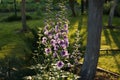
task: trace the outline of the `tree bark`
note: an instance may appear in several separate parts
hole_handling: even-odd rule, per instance
[[[69,4],[72,12],[72,16],[74,16],[75,18],[76,15],[74,7],[75,3],[75,0],[69,0]]]
[[[16,0],[14,0],[14,4],[15,16],[17,16],[17,12],[16,5]]]
[[[83,15],[84,11],[84,0],[81,0],[81,12]]]
[[[104,0],[89,0],[88,4],[89,3],[88,7],[89,5],[88,10],[88,31],[87,44],[86,51],[83,64],[80,72],[80,76],[79,80],[94,80],[94,79],[96,72],[97,65],[99,56],[100,42],[101,38],[102,24],[102,18],[103,8],[103,4]]]
[[[85,9],[87,12],[88,8],[88,0],[81,0],[81,13],[84,14]]]
[[[22,28],[23,26],[22,31],[27,31],[28,29],[26,22],[26,10],[25,3],[26,5],[26,0],[22,0],[21,5],[21,9],[22,21]]]
[[[86,7],[86,10],[88,10],[88,0],[86,0],[85,4],[86,3],[85,5]]]
[[[112,27],[112,21],[114,16],[114,12],[117,5],[117,1],[119,0],[114,0],[114,1],[110,10],[108,22],[108,27]]]

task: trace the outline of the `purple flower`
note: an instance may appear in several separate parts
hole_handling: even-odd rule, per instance
[[[53,46],[53,47],[56,52],[58,50],[58,46],[56,45]]]
[[[57,64],[57,68],[60,69],[64,66],[64,63],[62,61],[58,61]]]
[[[48,38],[52,39],[52,33],[50,32],[48,32]]]
[[[57,24],[55,27],[55,32],[58,32],[59,31],[58,26]]]
[[[53,57],[57,57],[57,52],[56,51],[53,53]]]
[[[63,45],[64,44],[64,40],[61,40],[60,43],[60,45]]]
[[[68,67],[72,67],[71,63],[67,63],[67,65]]]
[[[69,44],[68,40],[65,40],[65,45],[68,46]]]
[[[67,48],[66,44],[61,45],[62,48],[65,49]]]
[[[64,33],[66,31],[63,29],[62,28],[61,33]]]
[[[59,44],[63,49],[66,49],[66,44],[64,40],[61,40]]]
[[[69,41],[67,36],[65,34],[64,37],[64,42],[67,47],[69,45]]]
[[[63,37],[65,41],[68,41],[68,37],[64,35],[64,37]]]
[[[65,24],[64,26],[64,30],[67,34],[68,32],[68,24]]]
[[[47,30],[48,28],[47,24],[44,28],[44,30]]]
[[[54,35],[54,39],[57,40],[59,38],[59,34],[58,33]]]
[[[63,36],[64,39],[68,39],[68,36],[66,35]]]
[[[53,38],[50,43],[54,46],[55,46],[56,42]]]
[[[50,52],[51,54],[51,48],[45,48],[45,52],[47,56]]]
[[[47,29],[44,31],[45,36],[46,35],[48,35],[48,33],[49,33]]]
[[[57,38],[59,39],[56,40],[59,45],[61,43],[61,39]]]
[[[68,30],[68,24],[65,24],[64,27],[65,30]]]
[[[61,56],[66,57],[69,55],[67,50],[63,50],[61,53]]]
[[[42,38],[42,43],[45,44],[47,40],[47,38],[45,37]]]
[[[60,26],[62,25],[62,22],[57,22],[57,25]]]

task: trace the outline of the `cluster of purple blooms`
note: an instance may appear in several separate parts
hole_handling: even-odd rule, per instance
[[[62,61],[63,57],[64,59],[69,58],[69,56],[67,48],[69,46],[68,35],[68,24],[66,23],[62,24],[64,23],[58,22],[56,24],[52,25],[47,24],[44,28],[44,37],[42,39],[42,44],[46,45],[45,46],[45,55],[51,55],[51,53],[53,58],[58,58],[58,61],[56,63],[58,69],[61,69],[64,65],[64,61]]]

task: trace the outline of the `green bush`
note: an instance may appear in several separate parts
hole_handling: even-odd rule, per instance
[[[8,17],[6,17],[0,21],[5,22],[3,21],[7,22],[18,21],[22,20],[21,19],[21,16],[18,16],[12,15]],[[32,19],[32,17],[28,15],[26,15],[26,19],[28,20]]]
[[[116,16],[120,17],[120,3],[119,3],[116,8],[115,11],[115,16]]]
[[[103,13],[105,14],[109,14],[110,8],[110,1],[109,3],[105,3],[104,6]]]
[[[109,3],[105,3],[104,6],[103,13],[108,15],[110,11],[111,6],[111,2],[107,2]],[[115,11],[114,15],[118,17],[120,17],[120,3],[118,3],[115,9]]]
[[[1,4],[0,5],[0,11],[3,12],[14,11],[14,4],[13,3],[11,4],[7,3],[3,3]],[[35,11],[36,10],[38,6],[37,7],[36,3],[32,3],[28,2],[30,3],[26,3],[26,11]],[[19,3],[17,3],[16,7],[17,11],[20,11],[21,9],[21,4]]]

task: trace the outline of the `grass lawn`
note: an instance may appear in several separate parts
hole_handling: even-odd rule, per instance
[[[120,51],[109,51],[107,54],[105,51],[101,51],[100,54],[100,56],[98,66],[110,71],[117,73],[119,73],[120,75]],[[120,30],[118,29],[112,29],[114,30],[108,29],[103,29],[105,28],[103,27],[102,31],[101,42],[101,49],[116,49],[114,48],[120,49],[120,39],[119,34],[120,36]],[[73,34],[75,33],[75,29],[77,29],[77,27],[80,31],[81,37],[81,41],[82,39],[83,45],[81,46],[85,46],[86,44],[87,33],[86,30],[87,20],[85,15],[83,18],[78,18],[80,17],[74,18],[72,18],[71,21],[71,25],[69,31],[70,29],[69,33],[70,31],[69,36],[71,44],[73,42],[74,42]],[[116,16],[113,21],[113,25],[118,26],[120,26],[120,18],[116,18]],[[105,27],[106,24],[107,26],[107,18],[109,17],[105,16],[103,18],[103,23]]]
[[[120,51],[109,51],[108,53],[104,52],[101,52],[101,53],[98,66],[99,66],[106,69],[120,74]],[[120,29],[103,29],[102,33],[101,42],[101,48],[104,49],[102,48],[109,49],[120,49],[120,36],[119,38],[120,34]],[[117,27],[120,27],[120,18],[116,18],[116,16],[113,21],[113,25]],[[104,16],[103,22],[104,20],[104,25],[108,24],[107,23],[107,16]]]
[[[19,57],[19,58],[24,60],[26,56],[27,56],[32,53],[31,48],[32,42],[34,38],[34,36],[31,32],[27,33],[16,33],[17,30],[21,29],[21,22],[20,22],[14,21],[16,22],[0,22],[0,59],[2,59],[6,56]],[[120,52],[110,51],[108,53],[104,52],[101,51],[100,57],[99,60],[98,66],[104,68],[104,69],[112,71],[120,74]],[[70,23],[69,34],[70,44],[73,44],[74,42],[74,34],[76,31],[76,29],[79,29],[80,31],[82,43],[82,46],[85,47],[86,43],[87,34],[86,29],[87,21],[86,16],[82,16],[84,17],[80,17],[70,18]],[[111,30],[107,29],[103,29],[102,33],[101,42],[101,48],[119,48],[120,50],[120,39],[119,34],[120,36],[120,30],[118,29]],[[38,19],[40,20],[31,20],[27,21],[28,26],[31,28],[39,27],[43,27],[43,19]],[[118,18],[114,18],[113,24],[116,26],[120,26],[120,19]],[[104,16],[104,25],[108,24],[107,23],[107,16]],[[1,15],[0,17],[2,17]]]
[[[29,66],[30,58],[32,58],[28,56],[31,56],[32,52],[32,47],[34,40],[34,34],[33,36],[32,32],[24,33],[18,33],[16,32],[22,28],[21,26],[21,22],[19,21],[15,21],[13,22],[0,22],[0,63],[1,63],[3,59],[6,63],[6,59],[10,59],[9,58],[13,60],[13,62],[11,62],[17,66],[21,66],[19,65],[23,66],[27,64],[27,62]],[[27,21],[28,26],[32,29],[37,27],[41,27],[43,24],[43,20],[42,22],[40,18],[39,20],[31,20]],[[16,63],[16,60],[13,59],[17,59],[20,61]]]

